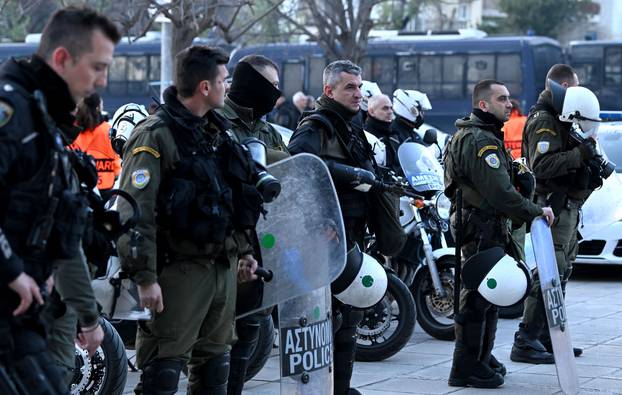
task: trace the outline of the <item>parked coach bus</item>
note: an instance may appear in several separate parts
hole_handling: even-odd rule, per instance
[[[472,88],[479,80],[491,78],[506,82],[512,96],[519,99],[524,110],[528,110],[535,102],[539,93],[544,87],[545,74],[550,66],[563,61],[563,55],[558,41],[544,37],[505,37],[461,38],[452,37],[431,39],[425,36],[399,36],[389,39],[369,41],[367,55],[362,59],[363,78],[377,82],[383,92],[391,95],[396,88],[421,90],[427,94],[431,101],[433,109],[426,114],[426,121],[450,133],[454,131],[453,121],[470,113]],[[232,53],[230,65],[234,64],[242,57],[249,54],[262,54],[277,62],[281,69],[281,88],[287,97],[300,90],[317,97],[322,92],[322,70],[328,64],[323,50],[315,43],[303,44],[275,44],[250,46],[236,50]]]
[[[568,56],[570,64],[577,70],[581,85],[585,86],[593,91],[597,96],[599,100],[601,109],[608,110],[622,111],[622,40],[613,40],[609,41],[575,41],[571,42],[568,48]]]

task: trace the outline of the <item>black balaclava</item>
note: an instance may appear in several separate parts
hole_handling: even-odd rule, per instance
[[[253,110],[253,118],[258,119],[271,111],[274,107],[278,98],[281,96],[281,91],[277,88],[247,62],[239,62],[236,66],[233,73],[232,84],[228,93],[228,97],[236,104],[243,107],[250,108]]]

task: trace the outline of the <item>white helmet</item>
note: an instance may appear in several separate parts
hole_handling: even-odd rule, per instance
[[[415,90],[410,90],[396,89],[393,94],[393,110],[397,116],[398,115],[414,123],[423,124],[423,118],[420,111],[424,111],[431,110],[432,108],[431,104],[426,94]]]
[[[386,166],[386,148],[384,143],[371,133],[364,131],[364,133],[368,142],[372,147],[376,163],[381,166]]]
[[[363,111],[368,111],[368,101],[371,97],[382,93],[377,83],[365,80],[363,79],[361,89],[362,96],[362,100],[360,106]]]
[[[359,309],[366,309],[371,307],[380,302],[387,292],[388,280],[387,275],[382,265],[375,259],[369,255],[362,253],[357,245],[348,252],[345,268],[338,278],[331,285],[331,290],[335,298],[343,303]]]
[[[531,273],[525,264],[505,254],[502,248],[495,247],[480,252],[468,258],[462,269],[462,280],[465,289],[476,289],[487,301],[496,306],[505,307],[511,306],[523,301],[530,290],[531,284]]]
[[[552,97],[553,106],[555,110],[559,114],[559,119],[564,122],[572,122],[579,126],[576,131],[584,138],[596,135],[600,120],[600,107],[599,102],[595,94],[587,88],[578,86],[565,88],[549,78],[548,82]]]
[[[114,114],[111,122],[110,135],[112,146],[117,154],[122,155],[124,146],[131,134],[135,126],[144,119],[150,115],[143,105],[141,105],[134,103],[129,103],[120,107]]]

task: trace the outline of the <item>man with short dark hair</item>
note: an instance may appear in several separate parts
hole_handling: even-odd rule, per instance
[[[374,172],[373,153],[365,137],[360,123],[353,120],[359,112],[362,98],[362,70],[358,65],[346,60],[331,62],[323,71],[323,95],[317,99],[316,111],[305,113],[290,141],[288,148],[292,154],[304,152],[315,154],[328,163],[332,162],[349,166],[357,167]],[[381,212],[379,207],[382,194],[372,191],[368,194],[354,189],[350,183],[340,179],[333,174],[342,212],[348,252],[356,244],[363,248],[366,225],[373,231],[382,231],[383,225],[377,225],[387,217],[401,230],[397,216],[397,210]],[[358,394],[357,390],[350,388],[350,383],[356,349],[356,329],[363,317],[362,312],[357,311],[333,298],[334,346],[334,391],[335,395]],[[403,237],[395,237],[392,251],[381,246],[382,254],[389,255],[396,253],[402,248],[405,241]],[[377,210],[373,215],[370,211],[372,207]]]
[[[522,151],[534,173],[536,180],[536,201],[543,204],[550,204],[554,209],[557,220],[551,228],[557,264],[563,291],[572,271],[572,262],[576,256],[578,247],[577,232],[581,207],[593,190],[589,185],[590,172],[586,163],[596,155],[595,141],[590,137],[580,144],[572,140],[570,136],[571,123],[559,121],[559,115],[553,105],[550,81],[554,81],[565,88],[579,85],[578,77],[572,67],[564,64],[555,64],[547,73],[546,88],[540,95],[536,104],[531,110],[523,131]],[[513,361],[537,364],[554,364],[554,357],[549,332],[546,326],[546,318],[539,278],[536,273],[531,291],[525,302],[523,319],[516,334],[510,357]],[[574,356],[582,355],[582,350],[574,347]]]
[[[504,148],[501,129],[511,110],[510,95],[504,84],[493,80],[483,80],[475,85],[473,93],[473,110],[470,116],[456,121],[457,131],[446,148],[445,159],[445,192],[452,202],[452,233],[461,232],[463,262],[481,251],[500,246],[507,254],[519,259],[512,247],[511,225],[517,226],[543,214],[552,223],[553,217],[551,209],[538,206],[519,193],[514,186],[511,157]],[[492,354],[499,310],[475,290],[468,290],[463,287],[460,291],[459,312],[455,317],[456,340],[452,367],[449,379],[449,386],[493,388],[503,385],[506,369]],[[456,212],[457,190],[462,190],[462,212]],[[462,229],[456,229],[459,214],[462,218]]]
[[[271,60],[261,55],[247,55],[241,59],[235,67],[230,89],[225,99],[225,106],[219,111],[231,124],[231,132],[234,139],[242,143],[248,139],[255,138],[265,142],[267,165],[290,156],[281,136],[273,126],[263,120],[263,116],[271,111],[280,95],[279,85],[278,66]],[[228,385],[228,395],[238,395],[242,393],[250,358],[259,341],[261,325],[272,319],[270,315],[272,308],[251,314],[237,320],[236,325],[237,340],[231,351],[231,366]],[[252,282],[238,287],[237,304],[242,311],[247,311],[254,306],[261,294],[261,290]]]
[[[92,355],[102,341],[103,334],[86,264],[82,256],[81,241],[87,217],[87,201],[79,186],[85,179],[74,171],[78,163],[88,166],[76,155],[65,150],[64,146],[73,142],[79,132],[74,126],[73,111],[78,100],[106,85],[107,69],[112,61],[114,45],[120,38],[116,28],[105,16],[86,8],[67,7],[53,14],[44,28],[38,52],[29,60],[18,61],[11,59],[5,62],[0,70],[0,201],[3,208],[0,213],[0,368],[0,384],[3,393],[13,393],[12,385],[23,386],[22,390],[31,393],[54,394],[67,393],[68,387],[56,367],[57,363],[70,364],[67,369],[74,368],[73,341],[76,335],[76,315],[81,329],[79,341]],[[45,282],[50,279],[56,265],[54,300],[66,302],[67,309],[52,316],[70,323],[64,333],[71,344],[70,362],[53,359],[48,347],[42,323],[50,324],[50,318],[43,314],[39,305],[43,304],[42,292],[52,290]],[[55,349],[62,355],[62,345]]]
[[[257,191],[250,186],[251,170],[255,169],[251,156],[227,135],[227,122],[213,110],[224,106],[227,55],[221,49],[202,46],[191,46],[177,54],[175,84],[164,91],[164,103],[157,112],[138,124],[124,148],[121,188],[131,194],[143,210],[136,228],[142,236],[137,242],[128,236],[121,237],[118,244],[119,256],[123,266],[137,284],[141,306],[151,309],[153,315],[145,330],[139,329],[137,337],[137,364],[142,370],[141,382],[136,388],[137,393],[166,395],[176,393],[181,369],[189,363],[188,394],[226,394],[230,351],[234,338],[236,283],[252,280],[257,263],[252,257],[247,230],[253,229],[262,207],[244,202],[258,202]],[[123,216],[132,212],[127,202],[119,202],[119,210]]]

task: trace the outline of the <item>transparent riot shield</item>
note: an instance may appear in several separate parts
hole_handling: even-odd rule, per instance
[[[324,394],[332,394],[333,388],[332,362],[333,358],[333,340],[330,287],[326,286],[305,295],[287,301],[278,305],[279,321],[279,344],[281,377],[280,386],[281,395]]]
[[[243,313],[238,312],[238,317],[270,307],[326,286],[341,273],[345,264],[346,248],[342,216],[334,186],[327,167],[320,158],[309,154],[300,154],[275,163],[268,167],[268,172],[281,182],[281,193],[273,202],[264,205],[266,213],[258,222],[256,229],[261,255],[262,266],[271,274],[271,279],[264,281],[259,303]]]
[[[553,349],[559,385],[565,394],[577,394],[579,386],[577,371],[571,340],[560,279],[557,266],[552,236],[546,221],[542,218],[536,218],[531,225],[531,237],[543,298]]]

